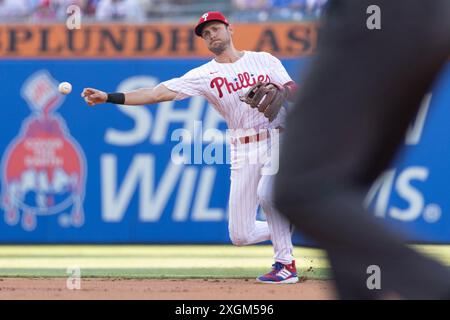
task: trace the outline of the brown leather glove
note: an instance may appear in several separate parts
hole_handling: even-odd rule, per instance
[[[280,87],[272,83],[257,82],[256,84],[251,87],[245,95],[240,97],[240,100],[248,104],[253,108],[257,108],[259,112],[263,113],[269,120],[271,122],[275,119],[279,112],[288,95],[288,91],[284,87]]]

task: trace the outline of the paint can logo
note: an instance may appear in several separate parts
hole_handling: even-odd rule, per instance
[[[58,83],[47,71],[41,70],[30,76],[22,87],[22,96],[27,102],[32,112],[30,116],[23,121],[19,134],[8,146],[2,160],[2,187],[1,204],[5,212],[5,222],[10,225],[16,225],[20,223],[24,230],[31,231],[37,227],[37,217],[42,216],[58,215],[58,224],[64,227],[81,227],[84,222],[83,204],[86,174],[86,163],[83,151],[79,145],[70,134],[64,120],[55,110],[61,106],[65,98],[57,91]]]

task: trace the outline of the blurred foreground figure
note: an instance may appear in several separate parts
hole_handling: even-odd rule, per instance
[[[403,244],[403,240],[365,209],[362,204],[366,193],[377,176],[389,165],[403,141],[408,126],[418,111],[421,101],[432,85],[450,54],[450,0],[379,0],[375,2],[381,8],[381,30],[368,30],[366,9],[375,1],[359,0],[331,0],[327,9],[317,54],[302,85],[295,107],[287,121],[287,130],[282,148],[280,169],[275,186],[275,201],[277,206],[295,225],[300,232],[312,239],[328,253],[340,299],[381,299],[396,296],[408,299],[431,299],[450,298],[450,272],[442,265],[415,252]],[[367,268],[372,265],[380,266],[381,275],[381,289],[370,290],[367,285]]]

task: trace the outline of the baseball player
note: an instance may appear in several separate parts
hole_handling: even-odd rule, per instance
[[[292,253],[291,229],[289,222],[275,210],[272,201],[272,182],[275,175],[270,168],[277,159],[271,155],[276,155],[286,113],[284,102],[295,97],[296,86],[278,59],[268,53],[262,52],[240,51],[235,48],[232,40],[233,28],[221,12],[207,12],[201,16],[195,28],[195,34],[203,39],[208,48],[214,55],[214,59],[205,64],[190,71],[181,77],[162,82],[153,89],[145,88],[124,93],[109,93],[86,87],[81,94],[89,106],[105,102],[130,105],[145,105],[197,96],[204,96],[225,119],[229,128],[236,133],[230,138],[231,162],[231,185],[229,201],[229,233],[232,243],[238,246],[248,245],[270,240],[274,248],[274,263],[270,272],[257,278],[257,281],[265,283],[298,283],[297,271]],[[256,221],[257,210],[260,204],[268,221]],[[263,153],[259,161],[249,161],[250,157]]]

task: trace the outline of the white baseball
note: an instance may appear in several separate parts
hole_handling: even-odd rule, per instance
[[[68,94],[72,91],[72,85],[68,82],[61,82],[59,85],[58,89],[60,93],[67,95]]]

